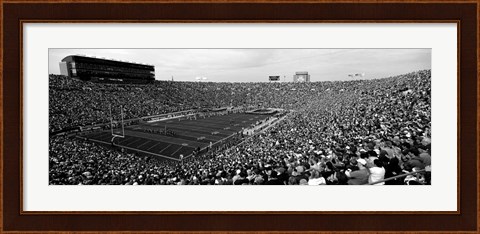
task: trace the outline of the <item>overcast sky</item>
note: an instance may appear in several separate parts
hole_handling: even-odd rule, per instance
[[[195,81],[195,77],[207,77],[207,81],[220,82],[268,82],[268,76],[273,75],[281,76],[281,81],[292,81],[296,71],[307,71],[311,76],[311,81],[344,80],[354,79],[347,75],[353,73],[365,73],[364,79],[381,78],[424,69],[431,69],[431,49],[49,49],[49,74],[60,74],[59,63],[65,56],[78,54],[151,64],[155,66],[156,80],[171,80],[172,75],[175,81]]]

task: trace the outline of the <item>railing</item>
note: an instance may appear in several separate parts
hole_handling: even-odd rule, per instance
[[[409,175],[417,174],[426,172],[426,170],[424,169],[417,171],[404,174],[399,175],[392,177],[381,180],[371,183],[367,184],[370,185],[372,185],[388,181],[393,180],[399,178],[405,177]]]

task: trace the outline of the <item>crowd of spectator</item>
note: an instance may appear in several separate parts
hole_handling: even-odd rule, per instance
[[[58,76],[50,76],[50,128],[55,129],[107,121],[105,113],[110,103],[123,104],[129,118],[203,107],[255,105],[261,107],[272,107],[292,110],[283,120],[259,134],[212,149],[208,153],[196,155],[178,162],[169,161],[137,155],[79,139],[63,136],[50,137],[50,184],[133,184],[224,185],[228,184],[241,185],[301,185],[430,184],[431,156],[431,77],[430,69],[393,77],[370,80],[300,83],[213,83],[191,82],[157,82],[152,85],[112,85],[81,82]],[[383,182],[382,180],[421,170],[426,171]]]

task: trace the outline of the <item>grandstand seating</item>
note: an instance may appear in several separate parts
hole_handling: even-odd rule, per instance
[[[397,76],[380,79],[328,82],[290,83],[224,83],[202,82],[177,82],[157,81],[149,85],[104,84],[79,81],[56,75],[50,75],[49,91],[50,95],[49,126],[51,132],[109,122],[109,106],[123,106],[126,119],[130,119],[186,110],[214,109],[231,105],[237,107],[280,108],[294,111],[269,130],[244,139],[242,143],[230,142],[207,153],[186,159],[182,164],[170,161],[154,160],[148,157],[137,157],[130,153],[120,152],[88,141],[62,136],[50,136],[50,184],[235,184],[236,180],[248,184],[275,184],[277,179],[283,184],[319,183],[324,184],[349,184],[354,178],[350,177],[350,171],[360,171],[363,165],[368,168],[384,168],[384,178],[421,169],[427,171],[416,178],[420,184],[430,184],[431,78],[430,69]],[[160,147],[159,151],[178,155],[185,154],[181,145]],[[387,180],[385,184],[405,184],[402,180]],[[88,177],[84,176],[85,171],[90,172]],[[193,134],[192,139],[200,139]],[[376,183],[368,180],[364,183]]]

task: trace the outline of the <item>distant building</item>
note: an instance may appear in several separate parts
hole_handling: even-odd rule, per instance
[[[76,55],[71,55],[64,58],[60,63],[60,70],[62,75],[87,81],[114,83],[152,83],[155,79],[155,69],[153,65],[144,64],[122,61],[110,60],[103,58],[98,58]]]
[[[310,74],[309,76],[308,72],[296,72],[294,76],[293,77],[293,81],[296,82],[310,82]]]

